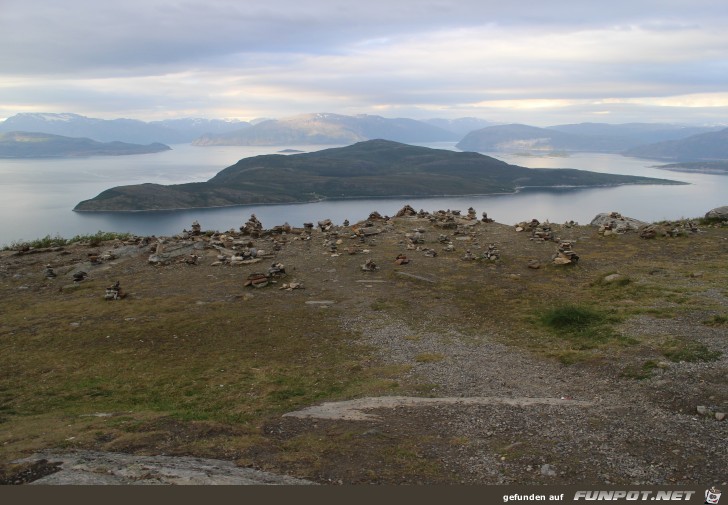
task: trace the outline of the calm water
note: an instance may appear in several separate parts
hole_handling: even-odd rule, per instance
[[[40,160],[0,160],[0,245],[57,234],[66,237],[99,231],[129,232],[141,235],[171,235],[188,228],[197,219],[204,229],[226,230],[240,227],[253,212],[267,228],[286,222],[297,227],[304,222],[330,218],[336,223],[364,219],[374,210],[391,216],[406,203],[419,210],[457,209],[464,210],[471,206],[480,214],[484,211],[498,222],[509,224],[534,218],[556,222],[571,220],[587,223],[598,213],[614,210],[628,216],[648,221],[700,216],[712,208],[728,204],[728,176],[669,172],[651,167],[659,162],[605,154],[585,153],[564,157],[541,157],[494,154],[506,162],[534,168],[575,168],[602,172],[648,176],[690,182],[684,186],[630,186],[585,189],[527,190],[514,194],[465,197],[348,200],[289,205],[262,205],[166,212],[118,213],[76,213],[71,210],[79,201],[90,198],[113,186],[150,182],[165,184],[204,181],[241,158],[277,152],[281,147],[198,147],[176,144],[171,151],[146,155]],[[313,151],[324,147],[285,146],[304,151]],[[453,143],[427,145],[454,150]]]

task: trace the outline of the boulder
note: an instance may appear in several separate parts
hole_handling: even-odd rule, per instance
[[[648,223],[624,216],[616,212],[609,213],[600,213],[591,221],[590,225],[598,227],[602,230],[608,230],[613,232],[622,233],[632,230],[637,230],[644,226],[646,226]]]
[[[711,219],[728,220],[728,206],[724,206],[716,208],[709,211],[705,214],[705,219]]]

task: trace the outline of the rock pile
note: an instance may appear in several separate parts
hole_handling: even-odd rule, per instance
[[[396,213],[396,217],[410,217],[417,216],[417,212],[410,205],[406,205]]]
[[[400,265],[408,264],[410,261],[405,255],[401,254],[400,254],[396,257],[395,261],[395,264]]]
[[[120,282],[116,281],[114,285],[107,287],[104,297],[105,300],[118,300],[124,298],[126,295],[120,286]]]
[[[44,276],[47,278],[51,279],[56,277],[56,275],[52,268],[50,264],[47,264],[45,267]]]
[[[537,228],[541,224],[538,220],[534,218],[529,222],[520,222],[515,225],[515,232],[521,232],[527,230],[527,229],[532,231]]]
[[[365,264],[361,265],[361,270],[364,271],[370,272],[378,270],[378,266],[376,265],[372,259],[368,259],[365,263]]]
[[[240,230],[241,234],[251,236],[255,238],[259,237],[263,229],[262,223],[258,219],[255,214],[251,214],[251,216],[247,222],[242,226],[241,225]]]
[[[494,222],[494,220],[488,217],[487,212],[483,212],[481,221],[485,223],[490,223]]]
[[[556,254],[552,258],[552,263],[555,265],[562,265],[575,264],[579,261],[579,256],[574,252],[572,248],[573,244],[571,241],[562,241],[559,246]]]
[[[500,257],[500,252],[496,244],[489,244],[486,250],[481,254],[480,259],[492,261],[497,261]]]
[[[532,228],[531,236],[531,240],[540,241],[554,241],[554,233],[550,224],[548,221],[547,221]]]
[[[625,217],[616,212],[598,214],[589,225],[599,227],[599,233],[606,236],[625,233],[629,231],[636,231],[647,225],[647,223],[631,218]]]
[[[192,224],[191,229],[192,227],[191,235],[194,236],[199,236],[201,233],[201,226],[197,220],[195,220]]]

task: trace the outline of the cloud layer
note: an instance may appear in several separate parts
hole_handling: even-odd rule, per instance
[[[586,121],[626,122],[631,121],[728,122],[728,4],[724,1],[613,1],[607,6],[581,0],[492,2],[480,0],[373,0],[358,3],[327,0],[208,1],[190,0],[128,0],[121,2],[30,0],[2,0],[0,18],[0,118],[27,111],[72,112],[107,118],[123,116],[149,120],[185,116],[256,118],[261,116],[278,117],[307,112],[369,113],[420,118],[475,116],[498,121],[544,124]]]

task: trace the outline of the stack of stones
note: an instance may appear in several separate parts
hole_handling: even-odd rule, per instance
[[[515,231],[517,232],[521,232],[527,229],[532,230],[532,231],[537,228],[540,224],[538,220],[534,218],[529,222],[521,222],[515,225]]]
[[[694,222],[690,221],[678,222],[677,223],[667,222],[661,225],[654,224],[648,225],[640,229],[639,234],[640,238],[650,239],[655,238],[658,234],[665,237],[673,237],[683,236],[689,233],[698,233],[700,230]]]
[[[500,259],[500,252],[495,244],[489,244],[486,251],[485,250],[481,256],[481,260],[482,259],[493,261]]]
[[[531,240],[540,241],[550,241],[554,240],[554,235],[550,223],[547,221],[542,224],[540,224],[532,228]]]
[[[477,217],[476,212],[473,207],[470,207],[468,210],[468,214],[466,218],[466,219],[471,220],[477,220]]]
[[[105,297],[104,295],[105,300],[117,300],[123,298],[125,294],[120,286],[120,282],[116,281],[114,285],[106,288]]]
[[[378,267],[374,262],[372,259],[368,259],[365,263],[365,264],[361,265],[361,270],[364,271],[370,272],[375,271],[379,268]]]
[[[483,212],[481,221],[485,223],[490,223],[494,222],[494,220],[488,217],[487,212]]]
[[[404,207],[397,212],[396,217],[409,217],[416,216],[417,212],[409,205],[405,205]]]
[[[263,230],[262,224],[253,213],[249,220],[240,228],[240,232],[244,235],[248,235],[254,237],[259,237]]]
[[[317,223],[319,227],[322,232],[326,232],[330,230],[332,228],[333,224],[331,220],[329,219],[324,219],[326,220],[318,221],[318,223]],[[303,226],[306,227],[306,225]]]
[[[558,251],[552,258],[552,263],[556,265],[564,265],[575,264],[578,262],[579,256],[574,252],[572,248],[573,244],[571,241],[561,241],[559,246]]]
[[[192,224],[192,228],[191,235],[194,236],[199,236],[201,233],[201,226],[197,220],[195,220]]]
[[[45,266],[45,270],[44,275],[46,278],[54,278],[57,276],[56,275],[52,268],[50,264],[48,264]]]
[[[408,233],[405,235],[406,245],[407,250],[415,250],[419,244],[424,244],[424,229],[419,228],[414,230],[413,229],[414,233]]]

